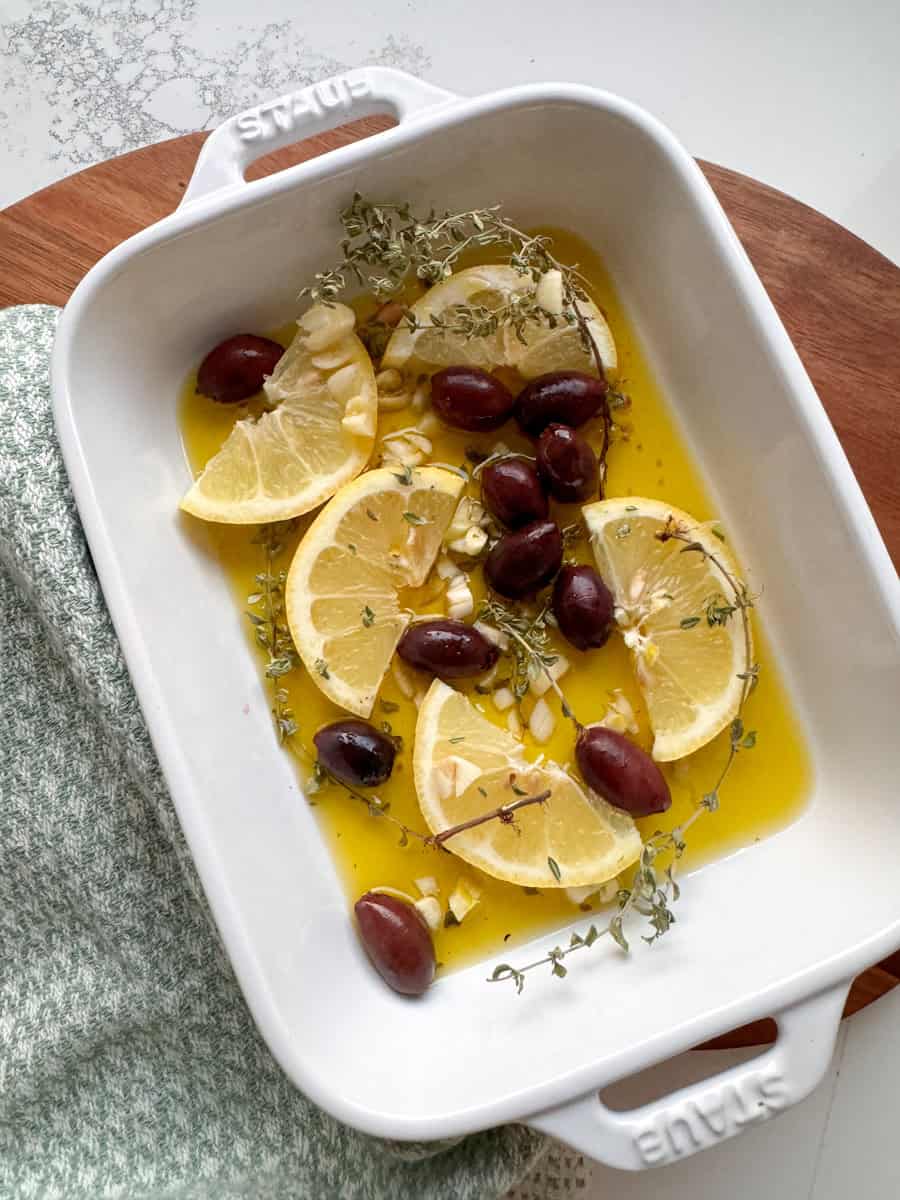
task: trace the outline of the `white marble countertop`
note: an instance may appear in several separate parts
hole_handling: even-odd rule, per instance
[[[900,263],[900,12],[896,0],[737,2],[733,0],[518,0],[517,4],[472,0],[350,0],[328,5],[279,0],[54,0],[0,0],[0,207],[96,161],[152,142],[210,126],[248,105],[354,65],[378,63],[400,67],[467,95],[523,81],[557,79],[591,83],[621,93],[662,117],[693,153],[759,178],[821,210]],[[900,1194],[900,1162],[892,1126],[900,1052],[900,997],[895,992],[844,1025],[830,1077],[808,1101],[769,1124],[666,1171],[625,1176],[561,1150],[516,1194],[534,1200],[570,1194],[593,1198],[692,1200],[808,1200],[874,1200]],[[684,1057],[653,1072],[657,1092],[685,1074],[736,1060],[737,1053]]]

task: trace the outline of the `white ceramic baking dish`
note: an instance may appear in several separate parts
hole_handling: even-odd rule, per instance
[[[848,982],[859,970],[900,946],[898,703],[900,699],[900,589],[877,529],[823,410],[772,306],[699,169],[665,129],[638,108],[604,92],[568,85],[529,86],[464,100],[396,72],[366,68],[304,90],[231,119],[209,137],[179,211],[111,252],[78,287],[62,317],[52,368],[59,437],[102,584],[163,767],[219,929],[252,1012],[274,1055],[295,1084],[335,1116],[369,1133],[404,1139],[437,1138],[522,1119],[619,1168],[671,1162],[804,1098],[826,1071]],[[176,507],[189,479],[173,402],[186,372],[219,338],[241,329],[264,329],[296,313],[298,287],[335,256],[338,211],[354,192],[462,209],[502,201],[522,224],[550,222],[577,230],[603,254],[755,584],[765,585],[760,610],[812,742],[816,781],[807,811],[784,832],[693,874],[684,885],[677,928],[657,946],[625,958],[605,944],[574,962],[565,982],[532,976],[523,995],[485,982],[487,963],[451,975],[414,1004],[386,990],[363,957],[333,867],[287,758],[275,749],[261,686],[225,581]],[[742,1023],[769,1014],[779,1022],[778,1043],[758,1059],[636,1111],[612,1113],[596,1096],[599,1088]],[[395,113],[398,127],[255,183],[245,184],[242,171],[260,153],[376,110]]]

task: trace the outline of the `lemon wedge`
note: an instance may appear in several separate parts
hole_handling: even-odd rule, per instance
[[[597,373],[593,356],[583,347],[578,327],[561,322],[553,329],[547,323],[528,322],[523,331],[523,341],[509,325],[483,338],[465,338],[435,325],[435,321],[452,324],[454,307],[474,304],[494,311],[518,296],[543,293],[531,277],[501,263],[462,269],[430,289],[410,309],[418,328],[411,329],[403,322],[392,335],[382,360],[382,367],[408,371],[433,371],[449,365],[470,365],[488,369],[504,366],[514,367],[526,380],[547,372],[566,369]],[[607,373],[617,369],[616,344],[601,311],[588,299],[579,302]]]
[[[747,670],[748,658],[741,615],[738,611],[716,621],[716,611],[730,607],[734,596],[722,573],[703,553],[686,552],[683,540],[660,541],[657,536],[671,519],[692,540],[714,555],[735,579],[739,574],[721,540],[689,514],[660,501],[638,497],[621,497],[588,504],[582,509],[598,568],[615,595],[617,621],[632,652],[638,683],[643,693],[654,738],[652,754],[658,761],[671,761],[690,755],[715,737],[737,714],[744,684],[739,676]]]
[[[298,546],[286,580],[286,614],[295,646],[316,685],[334,702],[353,713],[368,718],[397,643],[412,616],[401,604],[402,590],[422,586],[434,562],[465,483],[452,472],[436,467],[373,469],[341,488],[315,519]]]
[[[206,521],[234,524],[251,524],[285,520],[316,508],[363,469],[373,450],[377,421],[377,392],[372,364],[364,347],[354,333],[355,316],[345,305],[315,305],[298,321],[298,331],[263,388],[274,407],[257,418],[250,417],[237,421],[219,451],[207,464],[180,504],[184,510]]]
[[[510,824],[495,819],[458,834],[446,842],[446,848],[493,877],[516,884],[544,888],[574,887],[607,882],[638,860],[642,840],[630,816],[587,792],[561,768],[551,763],[539,765],[526,762],[520,742],[481,715],[467,698],[436,679],[422,702],[417,719],[413,767],[416,790],[423,817],[434,834],[519,799],[549,791],[547,802],[520,808]]]

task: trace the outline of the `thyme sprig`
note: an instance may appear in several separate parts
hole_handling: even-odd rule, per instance
[[[649,932],[641,938],[650,945],[667,933],[676,920],[671,906],[679,899],[680,891],[675,875],[678,862],[686,848],[686,835],[697,820],[719,808],[721,790],[739,755],[755,748],[757,731],[746,731],[743,716],[746,703],[758,680],[760,665],[753,661],[750,613],[754,601],[745,584],[732,573],[718,554],[706,548],[670,516],[662,530],[656,536],[662,543],[674,540],[684,543],[681,553],[699,553],[715,567],[724,580],[730,595],[713,597],[715,619],[707,618],[711,625],[724,624],[737,613],[742,621],[745,668],[738,675],[742,685],[737,713],[730,726],[728,754],[714,785],[687,820],[668,833],[657,833],[645,842],[630,886],[617,892],[617,912],[604,927],[592,923],[584,934],[573,932],[567,947],[556,946],[537,960],[519,967],[506,963],[499,964],[488,978],[489,982],[513,981],[518,993],[522,993],[527,972],[548,966],[555,977],[564,978],[568,971],[563,961],[571,954],[588,948],[607,935],[627,954],[631,949],[624,927],[625,918],[636,912],[647,920]],[[670,861],[661,871],[658,860],[662,857]]]
[[[390,804],[375,794],[367,794],[328,772],[318,760],[315,765],[312,779],[307,785],[307,791],[315,793],[327,782],[335,783],[355,799],[366,805],[371,816],[385,819],[400,831],[400,846],[407,846],[412,839],[427,847],[443,850],[447,841],[461,833],[494,820],[504,824],[514,824],[516,812],[527,807],[545,803],[551,798],[551,790],[547,789],[530,796],[523,796],[438,832],[426,834],[407,825],[390,811]]]
[[[558,656],[552,649],[548,632],[550,601],[546,601],[533,617],[510,608],[496,598],[489,598],[482,603],[477,620],[489,625],[506,635],[512,643],[510,650],[512,660],[511,688],[518,701],[523,699],[528,690],[532,679],[543,673],[560,701],[563,715],[573,721],[579,733],[582,726],[575,716],[563,692],[550,669],[556,663]]]
[[[397,296],[411,278],[429,287],[448,277],[468,251],[494,246],[504,247],[509,265],[536,284],[551,270],[560,273],[563,297],[562,312],[552,312],[538,304],[534,290],[512,296],[497,308],[461,303],[442,315],[432,315],[430,326],[467,339],[488,337],[509,326],[524,344],[526,326],[537,321],[553,328],[561,322],[577,326],[584,350],[591,355],[600,378],[606,379],[602,358],[581,305],[588,300],[587,282],[577,267],[561,262],[552,252],[553,238],[543,234],[529,235],[504,217],[500,205],[454,213],[431,211],[426,218],[415,215],[409,204],[375,203],[356,192],[350,205],[339,214],[345,235],[341,242],[342,258],[338,264],[315,275],[313,284],[302,289],[299,295],[330,305],[353,283],[381,299]],[[601,413],[603,435],[598,457],[601,497],[604,489],[612,426],[609,402],[604,398]],[[423,328],[409,310],[403,317],[412,330]],[[381,332],[373,341],[373,351],[379,358],[384,349]]]
[[[246,615],[253,626],[256,641],[265,650],[268,659],[265,670],[265,676],[272,686],[272,713],[279,742],[283,743],[299,732],[293,709],[288,705],[288,692],[279,681],[299,665],[299,660],[287,623],[284,606],[284,587],[287,571],[276,569],[275,562],[284,549],[284,539],[294,529],[295,521],[262,525],[251,541],[263,547],[264,569],[255,575],[254,581],[258,590],[247,596],[248,611]]]

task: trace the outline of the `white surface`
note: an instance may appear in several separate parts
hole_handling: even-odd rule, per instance
[[[472,0],[351,0],[330,4],[277,0],[121,0],[110,2],[0,0],[0,204],[7,203],[81,166],[138,145],[213,124],[259,100],[365,61],[400,66],[451,90],[470,95],[520,82],[553,79],[587,83],[619,92],[660,116],[693,153],[756,176],[821,209],[900,261],[900,16],[894,0],[791,0],[725,0],[527,0],[513,5]]]
[[[252,8],[227,0],[142,0],[94,5],[0,0],[0,205],[96,160],[157,139],[213,124],[248,103],[361,61],[379,61],[408,68],[438,84],[471,94],[506,83],[549,78],[581,80],[614,89],[646,106],[667,122],[694,153],[757,176],[838,219],[897,261],[900,255],[900,18],[895,4],[879,0],[793,4],[590,2],[545,6],[525,0],[514,8],[469,0],[446,5],[400,0],[313,7],[283,0],[256,0]],[[691,1196],[698,1200],[807,1200],[869,1199],[897,1193],[899,1155],[891,1122],[900,1057],[900,999],[894,994],[849,1023],[841,1077],[778,1121],[659,1175],[625,1176],[598,1168],[590,1194],[628,1197]]]

